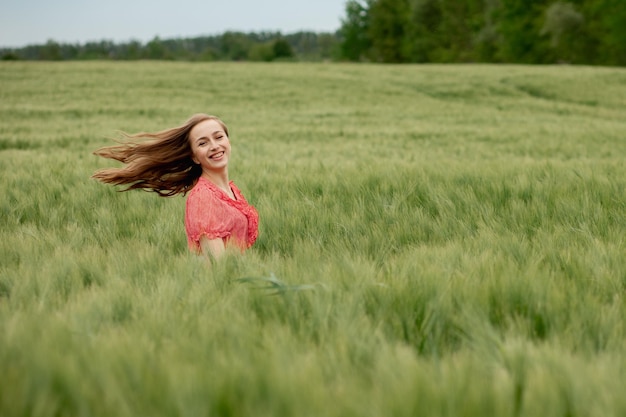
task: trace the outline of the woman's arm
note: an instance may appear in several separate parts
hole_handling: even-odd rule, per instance
[[[208,256],[213,259],[218,259],[225,251],[225,246],[223,241],[221,238],[209,239],[205,236],[202,236],[199,243],[203,254]]]

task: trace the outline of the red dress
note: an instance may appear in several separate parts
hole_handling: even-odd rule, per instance
[[[258,235],[258,223],[259,217],[255,208],[247,203],[240,191],[232,181],[229,184],[235,196],[235,200],[231,199],[226,193],[210,181],[201,176],[189,194],[186,201],[185,224],[189,248],[196,252],[200,252],[200,240],[203,235],[210,239],[222,238],[225,244],[232,243],[243,249],[250,247],[255,242]]]

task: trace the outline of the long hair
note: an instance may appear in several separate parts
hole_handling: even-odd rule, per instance
[[[128,185],[123,191],[135,189],[142,189],[155,192],[161,196],[173,196],[180,193],[184,194],[190,190],[202,173],[201,167],[193,162],[191,146],[189,142],[189,133],[194,126],[206,120],[215,120],[220,124],[228,137],[228,130],[224,123],[217,117],[205,114],[195,114],[186,121],[183,125],[158,132],[142,132],[134,134],[121,133],[129,141],[118,145],[106,147],[96,150],[93,154],[122,162],[125,166],[118,168],[101,169],[95,172],[92,177],[102,182],[115,185]],[[149,139],[138,143],[137,139]]]

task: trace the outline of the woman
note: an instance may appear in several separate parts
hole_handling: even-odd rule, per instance
[[[243,250],[251,246],[256,240],[258,233],[258,214],[254,207],[249,205],[235,184],[229,180],[228,165],[231,153],[231,146],[226,125],[218,117],[197,113],[181,126],[154,133],[143,132],[125,136],[132,140],[142,138],[152,140],[140,142],[130,142],[97,150],[96,155],[120,161],[127,165],[121,168],[104,169],[96,172],[93,177],[102,182],[117,185],[129,185],[124,191],[135,189],[143,189],[156,192],[161,196],[171,196],[189,193],[186,203],[185,224],[189,248],[196,253],[203,253],[215,258],[219,258],[230,244]]]

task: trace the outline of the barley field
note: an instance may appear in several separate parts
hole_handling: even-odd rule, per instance
[[[0,63],[0,416],[338,416],[564,416],[626,416],[626,68],[434,65],[192,63],[150,62]],[[187,251],[183,222],[185,197],[162,198],[150,192],[122,192],[89,179],[94,170],[116,164],[92,155],[94,149],[112,144],[120,132],[158,130],[180,124],[196,111],[219,115],[229,126],[233,151],[230,175],[261,216],[258,244],[244,254],[232,253],[214,264]]]

